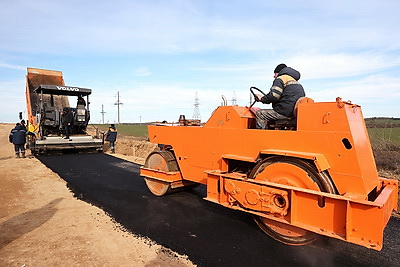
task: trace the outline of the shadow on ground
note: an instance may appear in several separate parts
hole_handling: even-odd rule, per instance
[[[32,231],[39,227],[53,217],[57,210],[56,206],[63,198],[58,198],[45,205],[40,208],[28,211],[21,214],[13,217],[0,224],[0,250],[11,242]]]

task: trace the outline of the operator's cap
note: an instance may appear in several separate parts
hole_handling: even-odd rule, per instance
[[[278,73],[283,69],[288,66],[285,65],[287,64],[280,63],[282,64],[280,64],[275,68],[274,73]]]

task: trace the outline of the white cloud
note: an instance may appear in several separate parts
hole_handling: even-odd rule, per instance
[[[20,81],[19,80],[7,81],[0,81],[0,92],[2,96],[3,101],[1,102],[0,109],[0,122],[14,122],[18,121],[19,112],[26,112],[25,89],[25,85],[24,80]]]
[[[4,68],[17,70],[21,70],[25,71],[26,69],[26,67],[17,65],[9,64],[8,63],[0,62],[0,68]]]
[[[397,102],[400,98],[400,92],[399,87],[400,81],[400,77],[392,77],[382,74],[377,75],[373,75],[353,81],[343,81],[332,83],[327,87],[326,85],[321,88],[314,88],[310,89],[309,95],[321,101],[325,101],[334,99],[339,96],[346,100],[348,99],[354,102],[373,103]],[[400,105],[399,107],[399,114],[400,112]]]
[[[400,55],[392,54],[357,53],[336,53],[330,54],[322,53],[318,54],[314,53],[312,54],[298,55],[288,59],[291,65],[300,70],[303,78],[310,79],[318,79],[341,78],[359,75],[364,75],[395,67],[400,67]]]
[[[36,51],[61,54],[94,53],[108,51],[119,54],[148,52],[157,53],[179,53],[221,49],[245,51],[266,51],[279,54],[284,50],[301,51],[312,49],[331,51],[352,48],[374,47],[381,50],[388,47],[400,48],[399,37],[393,33],[393,29],[386,25],[398,25],[400,21],[397,14],[399,4],[395,1],[386,1],[385,16],[375,16],[377,2],[359,4],[340,1],[324,3],[305,2],[294,9],[291,2],[275,4],[258,2],[237,2],[223,1],[216,3],[205,1],[192,2],[180,1],[165,2],[145,1],[119,1],[99,3],[92,1],[71,1],[67,2],[37,1],[33,4],[29,2],[16,0],[14,4],[8,3],[0,13],[0,37],[9,41],[0,44],[0,48],[12,51]],[[294,12],[282,12],[282,9],[289,11]],[[58,9],[63,12],[53,12]]]
[[[150,70],[148,69],[150,68],[144,67],[140,67],[142,68],[138,68],[133,71],[133,75],[136,76],[142,77],[149,76],[152,74]]]
[[[0,72],[0,88],[12,105],[24,105],[24,77],[17,73],[32,65],[67,70],[68,77],[74,77],[73,83],[94,88],[92,97],[93,118],[100,118],[101,103],[105,106],[108,118],[116,118],[115,93],[120,89],[125,119],[137,121],[140,115],[145,120],[154,120],[163,116],[173,119],[183,112],[192,116],[195,91],[199,93],[201,114],[204,119],[220,104],[223,93],[229,100],[235,90],[240,105],[248,104],[249,86],[257,86],[267,92],[272,81],[272,71],[277,64],[284,62],[300,71],[307,93],[318,99],[331,100],[340,95],[357,103],[369,103],[378,100],[383,107],[387,101],[400,102],[397,88],[400,65],[400,35],[395,34],[400,21],[398,14],[400,1],[385,1],[385,15],[376,16],[376,10],[382,7],[380,1],[319,1],[302,1],[301,7],[290,1],[280,3],[260,0],[238,1],[133,1],[117,0],[113,2],[77,1],[56,1],[40,0],[33,2],[16,0],[3,2],[0,12]],[[13,118],[15,110],[6,103],[1,108],[0,118]],[[102,64],[109,66],[108,74],[97,74],[95,68],[102,68]],[[165,67],[165,57],[168,61],[168,74],[161,73]],[[390,108],[394,116],[400,113],[394,108]]]

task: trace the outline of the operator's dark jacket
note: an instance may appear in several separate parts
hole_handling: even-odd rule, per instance
[[[300,73],[296,70],[289,67],[286,67],[280,71],[278,75],[275,79],[269,93],[263,96],[261,100],[262,103],[268,104],[272,103],[273,110],[284,116],[288,117],[292,117],[295,104],[298,99],[305,96],[304,90],[302,86],[298,81],[300,78]]]
[[[69,122],[72,127],[74,120],[74,116],[72,111],[71,110],[67,110],[66,113],[63,114],[62,119],[62,125],[66,126],[66,124],[67,126]]]
[[[9,137],[9,141],[13,143],[15,145],[22,145],[26,143],[26,128],[23,126],[19,124],[17,126],[11,130]]]
[[[117,137],[117,129],[114,127],[109,127],[108,131],[106,135],[106,139],[104,140],[111,142],[115,142]]]

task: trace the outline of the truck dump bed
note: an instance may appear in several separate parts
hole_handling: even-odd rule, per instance
[[[26,85],[26,98],[27,104],[28,120],[31,125],[35,124],[36,115],[39,110],[39,106],[41,96],[35,93],[34,94],[34,90],[42,84],[65,86],[63,76],[61,71],[57,71],[41,69],[33,68],[27,68]],[[58,95],[53,96],[54,101],[54,105],[56,109],[61,109],[61,110],[65,107],[69,107],[69,103],[68,96]],[[47,103],[50,104],[51,100],[50,95],[42,95],[43,103]]]

